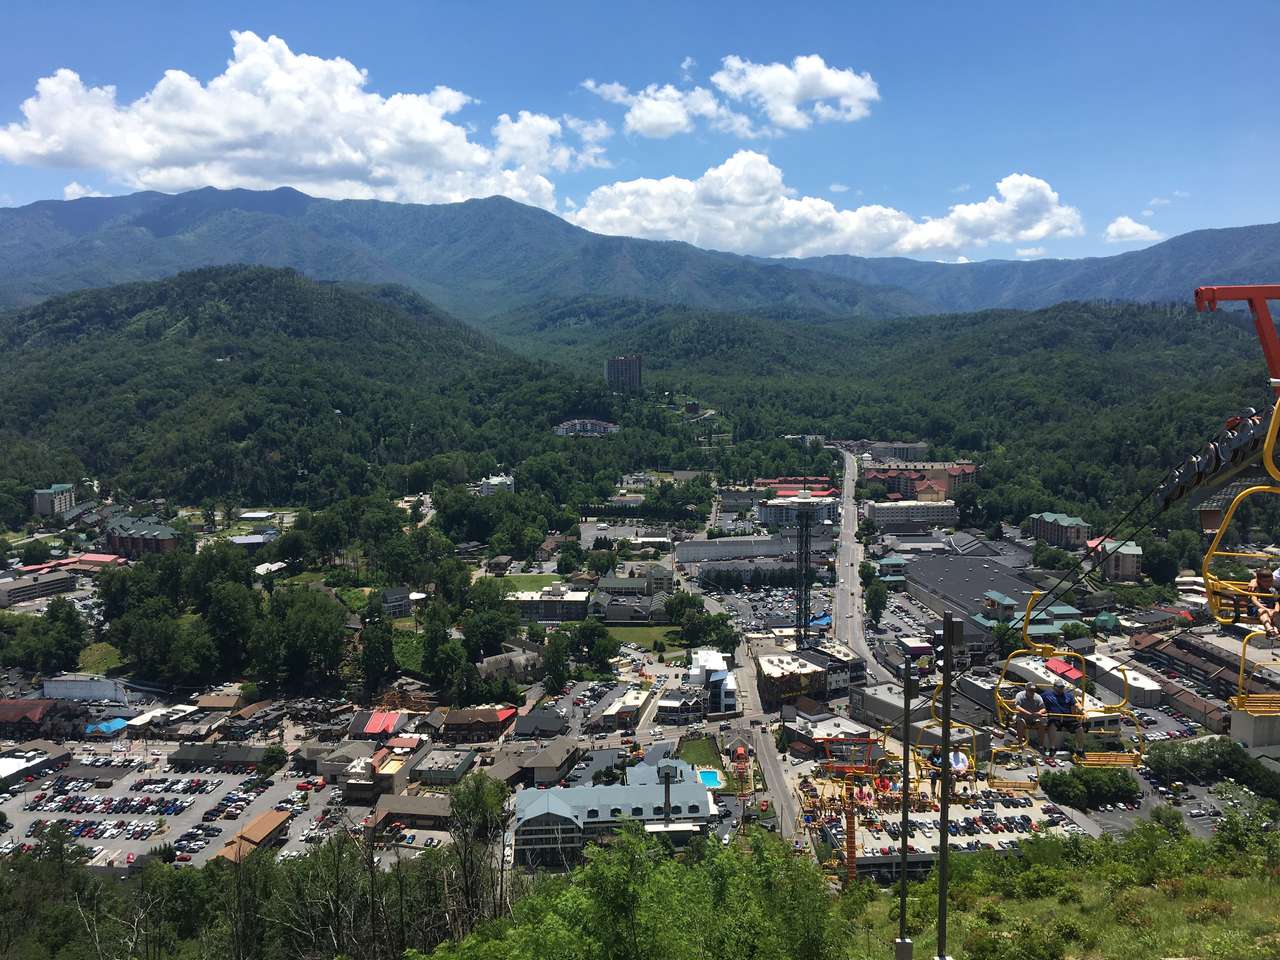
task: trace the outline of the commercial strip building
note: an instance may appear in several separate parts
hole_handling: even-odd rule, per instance
[[[1124,696],[1127,688],[1128,701],[1134,706],[1144,708],[1157,707],[1163,698],[1163,685],[1137,669],[1126,667],[1112,657],[1096,653],[1084,656],[1086,675],[1098,685],[1120,696]]]
[[[0,749],[0,789],[5,789],[25,781],[28,776],[35,777],[52,770],[69,760],[71,755],[70,750],[63,745],[46,740],[30,740],[17,745]]]
[[[214,856],[237,864],[257,850],[266,849],[287,834],[287,827],[292,815],[287,811],[270,810],[258,815],[224,845]]]
[[[627,821],[639,822],[647,833],[665,837],[676,847],[683,847],[693,838],[706,833],[715,804],[713,797],[689,764],[676,760],[667,760],[654,765],[642,764],[628,769],[628,784],[582,786],[518,792],[514,822],[514,860],[521,865],[565,868],[578,860],[587,844],[605,839]]]
[[[503,705],[449,710],[446,714],[441,732],[443,739],[452,743],[479,743],[497,740],[508,732],[514,724],[518,711],[513,707]]]
[[[16,604],[62,593],[73,592],[77,587],[76,577],[72,573],[60,570],[44,574],[19,577],[7,580],[0,580],[0,608],[6,608]]]
[[[1079,549],[1084,547],[1090,536],[1092,530],[1091,525],[1081,518],[1059,513],[1046,513],[1032,514],[1028,519],[1028,532],[1031,537],[1059,547],[1070,549]]]
[[[42,680],[42,695],[47,699],[107,702],[125,704],[130,701],[129,690],[125,682],[117,678],[110,678],[99,675],[82,673],[64,673]]]

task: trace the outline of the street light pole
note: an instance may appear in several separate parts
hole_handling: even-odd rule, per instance
[[[949,867],[949,808],[953,782],[953,773],[950,759],[951,745],[951,714],[952,648],[956,624],[950,611],[946,611],[941,632],[942,646],[941,654],[942,684],[941,698],[942,726],[941,734],[944,753],[942,777],[943,792],[940,808],[940,832],[937,931],[937,951],[935,960],[949,960],[946,950]]]
[[[901,736],[903,763],[901,821],[902,826],[901,837],[899,891],[899,934],[894,946],[895,960],[913,960],[913,943],[908,934],[907,926],[908,892],[909,814],[911,707],[914,665],[909,663],[904,673],[903,692],[903,712]]]

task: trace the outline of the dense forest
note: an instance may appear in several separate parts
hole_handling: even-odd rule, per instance
[[[1117,303],[1065,303],[1034,312],[1006,311],[845,324],[796,321],[791,315],[734,315],[615,299],[588,298],[545,303],[504,317],[499,334],[505,342],[536,356],[555,356],[583,371],[594,369],[608,352],[642,352],[650,385],[700,395],[731,419],[737,439],[803,432],[844,438],[893,437],[929,439],[937,456],[971,456],[984,464],[979,486],[964,505],[969,520],[984,526],[1000,518],[1019,521],[1033,511],[1062,509],[1098,522],[1117,516],[1243,406],[1268,404],[1263,365],[1253,332],[1231,313],[1200,315],[1182,306]],[[1176,526],[1190,522],[1184,512],[1164,519]]]
[[[545,454],[522,470],[525,478],[546,477],[558,504],[607,496],[621,471],[643,467],[714,467],[729,477],[808,466],[808,453],[776,440],[729,450],[703,450],[696,432],[659,408],[607,394],[599,377],[580,376],[548,363],[522,360],[400,287],[350,287],[311,281],[285,269],[225,267],[63,297],[0,318],[0,441],[7,451],[0,481],[0,522],[15,526],[24,518],[30,486],[92,474],[126,497],[161,497],[188,503],[231,496],[243,502],[318,505],[383,488],[395,493],[422,492],[439,480],[458,484]],[[614,437],[586,442],[553,436],[552,426],[569,417],[603,417],[626,427]],[[576,496],[568,487],[578,480],[585,484]]]

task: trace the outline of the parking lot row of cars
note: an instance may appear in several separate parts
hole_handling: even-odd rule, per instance
[[[157,820],[127,820],[120,819],[115,821],[92,819],[70,818],[41,818],[32,821],[25,832],[25,837],[38,839],[55,823],[65,824],[70,836],[75,839],[118,839],[147,840],[154,836],[161,828]]]
[[[125,814],[155,816],[174,816],[184,811],[193,803],[193,799],[182,797],[153,797],[149,795],[117,797],[108,795],[92,795],[77,793],[51,794],[42,791],[33,796],[22,808],[27,811],[116,815]]]
[[[212,793],[221,787],[224,781],[220,778],[181,778],[149,777],[134,781],[130,786],[130,790],[187,795]]]

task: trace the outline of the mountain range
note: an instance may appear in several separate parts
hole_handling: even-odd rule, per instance
[[[232,263],[290,267],[317,279],[402,284],[462,319],[485,327],[496,317],[585,296],[623,298],[790,319],[894,317],[1001,307],[1035,308],[1066,300],[1114,299],[1187,302],[1196,284],[1273,280],[1280,275],[1280,224],[1197,231],[1139,250],[1110,257],[1075,260],[991,261],[963,264],[845,256],[768,260],[699,249],[686,243],[603,236],[581,229],[550,213],[500,197],[434,205],[313,198],[287,188],[270,191],[205,189],[174,195],[146,192],[126,196],[38,202],[24,207],[0,209],[0,308],[28,305],[73,290],[168,276],[182,270]]]

